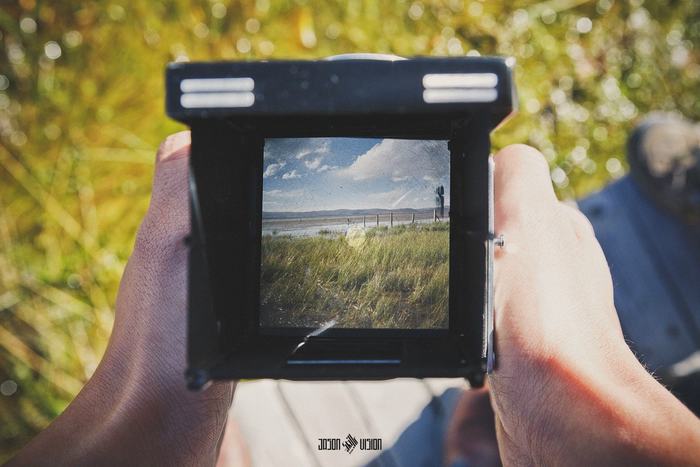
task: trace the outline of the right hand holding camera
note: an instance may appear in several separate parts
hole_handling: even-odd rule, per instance
[[[586,218],[576,210],[557,201],[544,157],[530,146],[516,145],[505,148],[495,157],[496,232],[505,235],[505,247],[496,253],[495,302],[497,369],[489,378],[491,399],[496,417],[496,428],[501,458],[506,465],[619,465],[692,465],[700,460],[700,421],[641,366],[624,340],[614,305],[611,276],[602,251]]]

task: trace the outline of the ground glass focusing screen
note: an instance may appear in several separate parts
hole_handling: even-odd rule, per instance
[[[478,386],[488,366],[493,364],[492,271],[492,195],[489,132],[513,111],[513,87],[509,60],[497,58],[421,58],[405,60],[354,59],[342,57],[332,61],[232,62],[173,64],[167,70],[167,109],[170,116],[189,125],[192,131],[190,170],[191,235],[189,239],[188,324],[188,385],[197,389],[214,379],[256,378],[319,379],[381,379],[397,377],[465,377]]]
[[[329,327],[368,329],[427,329],[448,327],[449,253],[449,152],[446,141],[436,141],[364,138],[278,138],[265,140],[263,173],[260,314],[260,328],[316,328]]]

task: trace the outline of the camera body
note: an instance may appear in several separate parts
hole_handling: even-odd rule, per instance
[[[172,63],[167,70],[167,115],[191,127],[190,190],[191,225],[188,290],[188,387],[199,390],[211,380],[248,378],[319,379],[385,379],[397,377],[466,377],[474,387],[482,384],[484,373],[493,366],[493,191],[489,133],[514,110],[515,96],[510,59],[477,57],[396,59],[339,56],[335,60],[195,63]],[[414,263],[403,271],[395,245],[400,245],[406,258],[420,262],[416,251],[434,251],[435,261],[419,271]],[[383,185],[402,188],[386,210],[377,204]],[[403,204],[410,198],[436,200],[436,208]],[[394,287],[385,279],[397,276],[406,271],[405,284]],[[343,276],[362,266],[366,272],[350,281]],[[304,251],[300,268],[289,269]],[[309,144],[316,148],[314,159],[307,155]],[[428,284],[442,284],[431,296]],[[336,233],[320,226],[342,226]],[[381,264],[393,264],[380,272]]]

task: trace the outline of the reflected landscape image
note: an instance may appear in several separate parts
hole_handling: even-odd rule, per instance
[[[424,329],[447,327],[449,270],[449,152],[446,141],[434,141],[358,138],[294,138],[266,140],[264,153],[260,317],[261,327],[316,327],[331,323],[336,327],[369,329],[375,328]]]

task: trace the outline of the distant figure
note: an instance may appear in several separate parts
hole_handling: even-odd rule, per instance
[[[436,195],[436,209],[438,209],[439,213],[439,217],[442,218],[444,217],[444,187],[445,186],[441,185],[437,187],[435,191]]]

